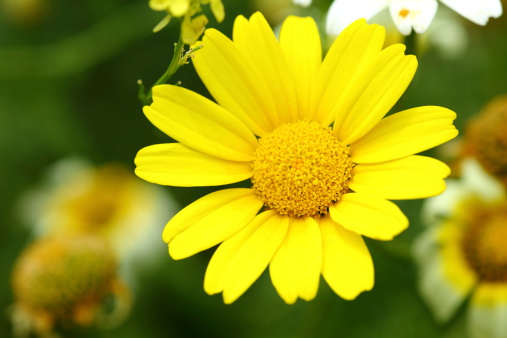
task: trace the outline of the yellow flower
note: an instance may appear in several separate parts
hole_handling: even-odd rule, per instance
[[[93,323],[108,318],[108,324],[125,319],[129,311],[131,301],[130,292],[127,287],[117,276],[117,265],[115,256],[103,239],[96,236],[85,235],[69,237],[48,237],[34,242],[25,250],[16,263],[12,277],[13,288],[16,302],[13,307],[12,316],[15,331],[18,336],[28,336],[29,331],[34,331],[41,336],[49,336],[55,324],[77,324],[83,326],[89,326]],[[106,316],[103,306],[104,302],[111,295],[115,296],[116,301],[114,310]]]
[[[208,21],[207,17],[203,14],[195,17],[196,14],[201,12],[201,4],[210,4],[211,10],[215,18],[219,22],[223,22],[225,15],[224,7],[221,0],[150,0],[149,4],[150,8],[156,11],[166,11],[167,15],[154,29],[155,32],[159,31],[169,23],[172,17],[184,17],[181,25],[183,42],[187,44],[193,44],[202,34]]]
[[[493,100],[475,117],[468,123],[464,139],[464,153],[477,159],[488,173],[496,177],[507,187],[507,136],[506,132],[507,128],[507,95],[497,97]]]
[[[507,259],[507,196],[504,188],[496,179],[488,175],[475,160],[469,158],[462,162],[462,180],[448,180],[449,189],[443,194],[428,200],[424,206],[423,213],[430,227],[416,239],[414,246],[414,255],[419,266],[420,277],[419,282],[420,292],[438,321],[446,322],[454,315],[465,300],[471,296],[467,311],[467,324],[470,337],[475,338],[485,337],[492,338],[505,337],[507,330]]]
[[[146,258],[154,254],[151,238],[159,231],[160,222],[171,215],[171,202],[161,190],[140,180],[125,167],[118,163],[111,163],[97,167],[92,166],[84,161],[69,157],[59,162],[49,169],[48,174],[43,186],[27,193],[22,199],[19,208],[23,214],[26,223],[34,226],[40,236],[95,234],[107,240],[114,252],[122,262]]]
[[[320,37],[315,23],[311,18],[290,17],[283,23],[279,43],[261,13],[256,13],[248,20],[240,15],[235,21],[232,41],[214,29],[207,29],[202,42],[204,47],[193,60],[197,72],[218,104],[184,88],[168,85],[154,87],[153,104],[143,109],[150,122],[180,143],[152,145],[141,150],[136,157],[137,175],[150,182],[178,186],[216,186],[251,179],[252,187],[224,189],[205,196],[180,211],[166,226],[163,235],[173,259],[182,259],[221,243],[210,262],[203,287],[208,294],[223,293],[224,301],[229,304],[239,298],[268,266],[273,284],[285,302],[294,303],[298,297],[310,301],[316,295],[321,274],[336,293],[346,299],[354,299],[361,291],[372,289],[374,277],[372,260],[362,236],[388,241],[408,226],[408,220],[395,204],[386,199],[412,199],[436,195],[445,190],[444,178],[449,174],[448,166],[432,158],[411,155],[455,138],[457,131],[452,124],[456,114],[442,107],[423,107],[411,109],[383,118],[403,93],[414,75],[417,64],[415,56],[404,56],[404,45],[395,45],[381,51],[385,33],[381,26],[366,24],[364,20],[357,21],[341,34],[322,62]]]

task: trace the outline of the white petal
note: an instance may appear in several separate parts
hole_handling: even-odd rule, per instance
[[[427,269],[421,272],[421,275],[419,279],[419,291],[429,307],[437,321],[444,323],[452,317],[468,295],[468,293],[464,293],[457,289],[450,283],[446,280],[444,274],[443,276],[441,265],[435,260],[432,264],[428,264]]]
[[[460,19],[461,18],[445,8],[440,8],[432,23],[426,33],[427,38],[430,45],[435,46],[442,56],[448,59],[454,59],[463,55],[466,51],[469,41],[468,32]]]
[[[298,5],[304,7],[309,7],[311,5],[312,1],[313,0],[292,0],[292,1],[294,5]]]
[[[450,216],[456,208],[460,201],[468,196],[466,188],[460,180],[452,179],[446,180],[446,191],[442,194],[425,200],[421,212],[421,216],[424,223],[430,225],[442,219]]]
[[[437,0],[392,0],[389,9],[394,22],[400,32],[405,35],[409,35],[413,28],[416,33],[424,33],[428,28],[436,13],[438,6]]]
[[[368,20],[387,7],[389,0],[335,0],[329,9],[326,20],[326,31],[329,35],[336,36],[347,26],[358,19],[364,18]]]
[[[474,295],[471,302],[468,314],[468,327],[471,338],[502,338],[507,337],[507,285],[501,283],[499,284],[484,284],[479,286]]]
[[[439,243],[440,232],[435,229],[430,229],[419,236],[414,243],[414,257],[419,267],[419,290],[423,298],[431,309],[436,320],[440,322],[445,322],[449,320],[466,298],[473,287],[475,283],[475,276],[470,272],[454,247],[447,247],[445,254],[440,250],[443,243]]]
[[[421,213],[423,221],[427,224],[433,224],[444,218],[449,217],[456,208],[462,201],[476,196],[485,201],[493,201],[507,198],[505,190],[500,182],[485,172],[477,161],[471,158],[462,161],[461,166],[461,180],[450,179],[446,181],[447,185],[446,191],[438,196],[427,199],[423,205]]]
[[[457,0],[441,0],[441,2],[464,17],[477,24],[481,25],[485,25],[488,21],[490,17],[497,18],[501,16],[503,11],[502,9],[502,5],[500,0],[477,0],[473,1]]]
[[[471,193],[480,196],[483,200],[490,201],[498,199],[505,198],[505,191],[501,183],[492,176],[487,173],[477,161],[471,158],[469,158],[462,161],[461,168],[463,183]]]

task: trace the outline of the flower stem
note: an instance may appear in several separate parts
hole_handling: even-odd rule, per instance
[[[141,101],[143,105],[148,105],[152,100],[152,87],[168,82],[167,81],[171,78],[181,65],[180,60],[185,57],[182,56],[184,45],[180,35],[178,42],[175,44],[174,51],[171,62],[164,74],[161,76],[149,90],[146,94],[143,86],[142,81],[138,81],[139,86],[139,90],[138,97]]]
[[[406,55],[412,54],[417,56],[417,33],[414,31],[412,31],[410,35],[404,37],[404,43],[406,47]]]
[[[151,103],[152,99],[152,89],[156,86],[162,84],[167,83],[180,67],[188,63],[188,58],[193,56],[196,51],[202,48],[202,45],[192,48],[190,48],[188,52],[184,53],[184,44],[182,39],[180,35],[179,41],[175,44],[173,56],[170,64],[165,72],[155,83],[146,94],[144,85],[140,79],[138,82],[139,88],[138,97],[143,105],[147,105]]]

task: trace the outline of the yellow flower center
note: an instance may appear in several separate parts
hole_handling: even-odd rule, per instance
[[[59,238],[48,238],[40,240],[34,243],[26,250],[17,263],[13,273],[13,287],[17,300],[25,307],[38,311],[42,311],[55,318],[72,316],[77,309],[94,308],[110,290],[111,283],[116,277],[116,258],[102,239],[90,236],[83,237]]]
[[[501,281],[507,281],[507,208],[495,206],[474,211],[467,231],[464,237],[463,246],[466,258],[470,265],[477,273],[481,280],[490,282]]]
[[[285,124],[260,139],[253,163],[253,175],[252,179],[253,187],[259,197],[269,209],[273,209],[284,215],[300,217],[300,216],[317,217],[328,212],[329,206],[340,199],[341,195],[348,191],[347,182],[351,176],[353,166],[348,147],[341,144],[333,134],[331,128],[322,128],[318,123],[305,120],[297,122]]]
[[[411,12],[407,9],[403,9],[399,11],[399,16],[403,18],[406,18],[410,13]]]
[[[68,197],[63,201],[62,210],[65,214],[65,228],[77,233],[82,232],[96,231],[109,226],[128,205],[130,197],[130,191],[133,181],[129,173],[124,167],[114,164],[101,167],[94,171],[90,184],[78,194]]]

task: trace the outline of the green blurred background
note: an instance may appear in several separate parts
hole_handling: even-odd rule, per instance
[[[119,161],[134,169],[133,160],[137,151],[147,145],[168,142],[168,137],[153,127],[143,115],[137,96],[137,80],[142,79],[148,85],[156,81],[169,64],[179,28],[176,20],[158,34],[150,31],[163,18],[163,13],[150,11],[146,0],[73,1],[41,0],[29,2],[28,13],[8,11],[10,1],[3,0],[0,15],[0,194],[1,209],[0,264],[2,275],[0,282],[0,337],[11,337],[11,327],[6,309],[14,302],[9,277],[16,258],[33,236],[29,228],[22,226],[16,206],[20,195],[41,182],[45,170],[56,161],[69,156],[85,157],[96,164]],[[153,238],[153,245],[158,246],[160,259],[151,267],[140,272],[133,287],[135,302],[131,315],[121,327],[106,331],[95,328],[63,330],[64,336],[79,337],[464,337],[464,308],[448,325],[437,325],[417,293],[415,267],[410,258],[411,240],[423,229],[419,217],[421,200],[398,203],[411,220],[410,229],[389,243],[367,242],[373,257],[376,273],[376,284],[373,290],[359,296],[355,301],[348,302],[336,297],[322,279],[318,295],[312,302],[299,301],[290,307],[278,297],[266,273],[233,305],[224,305],[220,295],[207,296],[202,286],[205,269],[213,249],[178,262],[171,260],[159,235]],[[469,44],[466,52],[454,59],[443,58],[436,50],[430,48],[421,56],[418,52],[419,66],[415,79],[394,110],[426,105],[444,106],[458,112],[457,127],[462,131],[468,120],[496,95],[507,94],[507,19],[505,15],[481,28],[461,18],[469,35]],[[266,2],[225,0],[226,20],[218,25],[210,14],[210,25],[230,36],[233,20],[239,14],[248,15],[262,8],[276,9],[278,1]],[[288,0],[278,2],[287,10],[271,13],[272,20],[279,20],[286,14],[312,15],[321,22],[331,1],[315,1],[311,9],[295,9]],[[180,69],[173,79],[189,89],[208,95],[191,64]],[[185,205],[215,188],[167,188],[179,206]],[[430,154],[439,156],[438,150]]]

